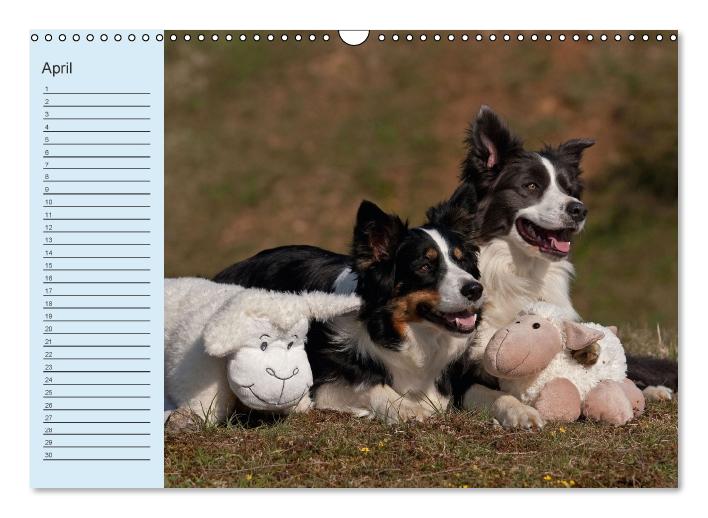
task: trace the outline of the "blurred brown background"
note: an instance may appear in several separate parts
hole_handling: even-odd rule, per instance
[[[166,41],[165,142],[165,271],[167,276],[192,275],[211,276],[232,263],[265,248],[287,244],[312,244],[343,252],[347,251],[357,206],[364,197],[419,224],[427,207],[449,195],[456,186],[465,128],[483,102],[500,113],[531,148],[575,137],[593,137],[598,143],[587,151],[584,164],[590,219],[572,254],[577,271],[573,299],[584,318],[661,333],[661,341],[674,342],[677,325],[677,177],[678,53],[675,41],[647,41],[599,41],[562,42],[530,41],[501,41],[461,41],[462,32],[455,32],[455,41],[434,41],[430,31],[426,42],[405,40],[406,31],[398,41],[378,41],[373,33],[358,48],[345,45],[333,31],[327,43],[317,31],[317,41],[295,41],[295,32],[276,32],[272,43],[262,31],[260,41],[239,42],[237,31],[233,40],[198,41],[192,31],[192,41]]]

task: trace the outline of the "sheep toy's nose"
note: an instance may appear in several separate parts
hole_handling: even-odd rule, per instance
[[[291,375],[289,376],[280,376],[271,368],[269,367],[264,370],[269,374],[269,375],[283,381],[287,380],[295,376],[300,372],[298,367],[294,368]]]

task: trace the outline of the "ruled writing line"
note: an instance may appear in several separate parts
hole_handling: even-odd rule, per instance
[[[44,383],[43,386],[150,386],[152,383]]]
[[[93,171],[112,170],[126,170],[124,171],[132,170],[141,170],[152,169],[149,167],[43,167],[42,169],[43,171],[54,170],[68,170],[72,171],[89,170]]]
[[[46,268],[42,270],[47,272],[58,271],[151,271],[151,268],[135,268],[113,269],[82,269],[50,268]]]
[[[103,95],[151,95],[151,92],[42,92],[41,95]]]
[[[44,360],[48,360],[52,361],[59,360],[104,360],[112,361],[133,360],[150,360],[150,357],[51,357],[49,358],[44,358]]]
[[[54,105],[46,104],[42,106],[45,108],[101,108],[105,107],[114,108],[148,108],[152,105]]]
[[[150,120],[150,117],[44,117],[43,120]]]
[[[149,155],[100,155],[43,155],[42,159],[70,158],[108,158],[112,159],[121,158],[139,158],[148,159],[152,157]]]
[[[43,348],[149,348],[149,345],[44,345]]]
[[[103,462],[114,461],[119,461],[123,460],[130,461],[148,461],[151,459],[113,459],[109,458],[101,459],[67,459],[45,458],[41,461],[48,462],[54,462],[66,460],[67,461],[75,461],[80,462],[87,461],[91,461],[95,460]]]

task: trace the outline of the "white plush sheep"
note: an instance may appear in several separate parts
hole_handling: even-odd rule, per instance
[[[310,319],[323,320],[358,309],[360,303],[357,297],[314,292],[298,294],[274,292],[218,283],[199,278],[165,279],[165,395],[177,408],[189,408],[212,422],[224,421],[234,410],[237,398],[247,407],[258,410],[288,413],[294,409],[305,410],[310,406],[309,389],[312,384],[312,374],[304,347]]]
[[[626,376],[626,358],[622,345],[616,335],[616,329],[592,323],[577,323],[559,307],[541,302],[529,306],[510,325],[496,332],[485,349],[484,364],[486,370],[499,379],[500,388],[537,409],[546,420],[575,421],[582,413],[588,418],[622,425],[644,410],[644,398],[641,392]],[[585,366],[576,361],[571,354],[594,343],[599,346],[598,359],[593,365]]]

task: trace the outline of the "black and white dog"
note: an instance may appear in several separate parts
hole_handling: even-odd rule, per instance
[[[554,147],[546,147],[536,152],[525,150],[520,139],[512,134],[500,118],[488,107],[482,107],[468,133],[468,154],[462,165],[461,191],[473,184],[478,200],[477,222],[479,229],[480,257],[479,266],[486,295],[483,321],[470,350],[471,361],[479,361],[489,340],[496,330],[506,325],[529,303],[542,300],[565,308],[569,315],[579,318],[571,303],[569,289],[574,270],[568,259],[573,237],[583,229],[588,211],[581,200],[583,189],[580,164],[584,150],[593,145],[594,141],[586,139],[573,139]],[[486,408],[491,410],[498,421],[505,427],[541,427],[544,423],[536,410],[501,392],[476,384],[464,395],[463,404],[466,408]],[[649,387],[644,394],[650,399],[666,399],[671,397],[671,391],[665,387]]]
[[[350,257],[310,246],[287,246],[265,251],[226,269],[215,277],[214,281],[275,290],[299,292],[305,290],[355,292],[363,299],[359,315],[339,317],[326,326],[312,324],[306,348],[314,375],[313,396],[315,407],[349,412],[361,416],[376,416],[389,421],[424,418],[447,407],[452,394],[450,369],[466,350],[480,320],[483,292],[477,263],[479,250],[473,240],[475,200],[472,185],[461,186],[450,200],[430,209],[424,226],[411,229],[395,215],[387,214],[370,202],[364,200],[358,211]]]

